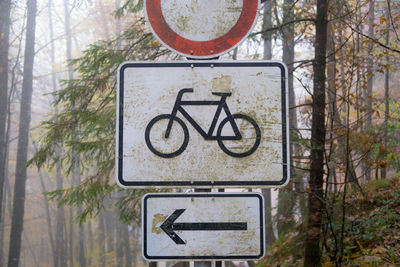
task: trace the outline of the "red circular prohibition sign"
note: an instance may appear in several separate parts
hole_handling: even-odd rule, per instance
[[[189,57],[200,58],[206,58],[218,56],[232,48],[236,45],[248,34],[252,27],[257,15],[258,4],[259,0],[243,0],[243,8],[238,20],[232,29],[221,37],[207,41],[194,41],[180,36],[170,28],[162,14],[161,5],[161,0],[146,0],[146,13],[152,28],[155,34],[165,45],[174,50]]]

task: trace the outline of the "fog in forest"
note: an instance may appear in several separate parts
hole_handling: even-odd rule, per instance
[[[142,256],[141,207],[143,194],[161,192],[160,188],[125,189],[115,183],[115,147],[117,84],[118,66],[127,61],[165,62],[188,61],[185,57],[168,49],[152,33],[145,17],[144,4],[151,0],[0,0],[0,266],[222,266],[220,261],[213,263],[173,262],[149,263]],[[290,140],[290,182],[283,188],[230,188],[230,192],[259,192],[264,196],[266,256],[257,260],[224,261],[224,266],[394,266],[400,265],[400,61],[400,2],[396,0],[313,1],[267,0],[259,4],[257,22],[246,40],[234,49],[219,57],[218,61],[269,60],[285,62],[288,73],[287,81]],[[163,188],[163,192],[193,192],[193,188]]]

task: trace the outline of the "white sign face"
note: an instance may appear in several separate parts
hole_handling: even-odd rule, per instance
[[[206,41],[219,38],[228,32],[235,26],[240,16],[243,6],[243,0],[234,1],[228,0],[212,0],[192,1],[168,0],[161,2],[161,9],[163,14],[166,14],[165,19],[168,25],[170,25],[171,29],[183,37],[195,41]],[[225,16],[228,12],[229,16]]]
[[[164,63],[126,63],[120,67],[119,80],[117,139],[116,174],[117,182],[124,187],[148,187],[152,186],[189,187],[275,187],[285,185],[288,181],[288,120],[286,82],[286,69],[281,62],[239,62],[196,61],[192,62]]]
[[[148,260],[189,260],[212,259],[258,259],[264,255],[264,226],[263,199],[261,195],[256,193],[238,193],[234,194],[228,193],[193,193],[189,194],[149,194],[143,197],[142,217],[143,237],[143,257]]]
[[[216,57],[225,53],[237,46],[244,40],[251,31],[256,21],[258,12],[259,0],[184,0],[145,0],[145,12],[150,28],[156,37],[166,46],[173,51],[187,57],[196,58],[208,58]]]

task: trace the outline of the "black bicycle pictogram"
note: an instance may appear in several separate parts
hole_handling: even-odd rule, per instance
[[[241,114],[234,114],[232,115],[226,102],[226,98],[232,94],[230,93],[213,92],[214,95],[221,96],[221,99],[217,101],[213,100],[199,101],[182,101],[183,94],[189,92],[194,92],[193,88],[184,88],[179,91],[171,114],[164,114],[154,117],[148,124],[145,131],[145,140],[148,147],[154,154],[164,158],[172,158],[181,154],[187,147],[189,140],[189,132],[187,126],[177,115],[178,110],[199,133],[205,140],[216,140],[223,151],[227,154],[233,157],[245,157],[251,155],[259,146],[261,138],[261,132],[259,127],[255,121],[251,117]],[[199,106],[216,105],[217,108],[210,126],[208,132],[205,132],[200,126],[188,113],[182,106]],[[166,149],[171,151],[162,151],[165,147],[152,145],[156,142],[168,143],[171,136],[172,126],[176,124],[180,126],[184,137],[181,141],[182,133],[174,134],[178,138],[171,148]],[[215,129],[222,110],[224,110],[227,117],[222,120],[218,126],[216,135],[212,135]],[[224,127],[229,124],[234,134],[228,135],[223,135]],[[157,131],[152,129],[156,124],[161,128]],[[155,133],[156,137],[152,138]],[[231,146],[224,143],[232,144]],[[151,132],[157,132],[152,134]]]

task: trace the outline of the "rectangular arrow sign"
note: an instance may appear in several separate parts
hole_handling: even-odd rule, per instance
[[[288,105],[286,85],[287,74],[285,65],[279,62],[261,61],[226,62],[222,61],[187,61],[166,63],[146,62],[130,62],[122,64],[119,70],[119,85],[117,107],[116,181],[121,187],[220,187],[281,187],[289,182],[289,154]]]
[[[142,213],[143,241],[143,257],[149,261],[166,260],[243,259],[258,259],[264,255],[264,234],[264,212],[262,195],[255,193],[192,193],[188,194],[148,194],[144,196]]]

